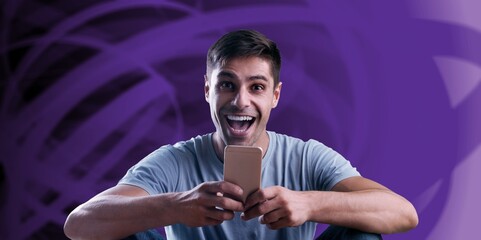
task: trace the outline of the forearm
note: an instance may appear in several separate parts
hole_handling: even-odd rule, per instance
[[[114,195],[98,196],[83,204],[76,208],[69,216],[65,224],[65,233],[72,239],[117,239],[122,238],[137,232],[156,227],[168,225],[175,223],[176,219],[175,211],[172,204],[175,193],[150,196],[134,197]]]
[[[402,197],[388,190],[380,189],[374,189],[372,190],[366,190],[350,192],[305,192],[305,198],[310,203],[306,206],[311,206],[310,213],[310,220],[317,222],[343,226],[358,229],[363,231],[383,234],[406,231],[413,228],[417,225],[417,215],[415,210],[411,203],[410,203]]]

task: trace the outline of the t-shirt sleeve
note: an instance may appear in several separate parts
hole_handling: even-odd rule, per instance
[[[360,176],[360,174],[355,167],[353,167],[349,161],[344,158],[341,154],[319,142],[314,140],[308,141],[310,151],[309,151],[312,167],[314,170],[313,174],[315,185],[318,190],[323,190],[328,191],[332,189],[338,182],[347,178],[356,176]]]
[[[148,192],[150,195],[169,192],[173,191],[179,175],[178,172],[178,164],[173,155],[169,150],[168,147],[161,147],[144,158],[135,165],[130,168],[122,179],[117,183],[120,184],[133,185],[141,188]]]

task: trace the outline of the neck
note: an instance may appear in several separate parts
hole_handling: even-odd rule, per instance
[[[218,158],[223,162],[224,162],[224,149],[226,145],[222,140],[217,132],[216,131],[213,135],[212,140],[215,152]]]
[[[224,162],[224,151],[226,144],[221,138],[219,134],[215,131],[212,137],[212,140],[215,152],[218,158],[223,162]],[[259,137],[259,139],[251,146],[254,146],[261,147],[263,151],[263,157],[266,153],[269,145],[269,137],[267,131],[264,131],[263,135]]]

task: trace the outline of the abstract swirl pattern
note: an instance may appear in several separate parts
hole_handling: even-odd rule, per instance
[[[414,202],[420,214],[421,224],[416,230],[405,234],[386,236],[385,239],[423,239],[452,234],[449,229],[439,227],[444,215],[452,209],[449,203],[465,196],[452,194],[456,182],[464,181],[456,171],[481,156],[481,115],[478,109],[481,101],[481,28],[477,17],[458,20],[448,6],[469,6],[470,1],[441,1],[444,5],[432,2],[400,1],[396,3],[379,1],[343,2],[305,0],[229,1],[198,0],[76,1],[5,0],[2,4],[0,51],[0,133],[0,235],[8,239],[64,239],[62,227],[68,213],[75,207],[106,188],[115,185],[128,168],[157,147],[214,130],[203,94],[206,49],[222,34],[232,29],[251,28],[261,31],[278,43],[283,59],[281,78],[283,89],[280,105],[271,115],[269,129],[306,139],[313,138],[323,142],[345,155],[364,175],[379,181]]]

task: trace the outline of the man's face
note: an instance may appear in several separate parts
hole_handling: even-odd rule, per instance
[[[229,60],[224,66],[214,68],[210,70],[209,76],[205,76],[205,97],[210,106],[211,116],[216,129],[216,133],[223,142],[222,145],[237,145],[260,146],[266,149],[268,142],[268,137],[266,133],[266,127],[270,114],[272,108],[276,107],[280,96],[281,82],[274,90],[274,82],[271,70],[270,62],[262,58],[256,57],[241,57]]]

